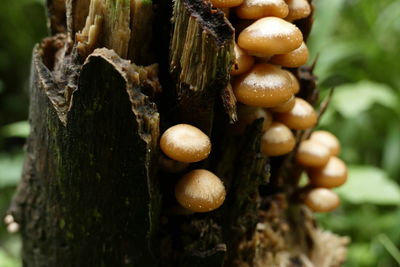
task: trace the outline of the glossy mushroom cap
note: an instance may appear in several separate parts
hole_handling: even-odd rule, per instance
[[[238,120],[232,127],[234,132],[237,133],[243,133],[247,126],[251,124],[257,119],[263,118],[264,119],[263,124],[263,128],[262,130],[264,131],[269,128],[272,123],[273,118],[271,112],[262,108],[249,106],[245,105],[239,105],[237,110]]]
[[[261,152],[268,156],[278,156],[286,154],[293,150],[295,143],[295,139],[290,129],[281,123],[274,122],[270,127],[264,134],[261,141]]]
[[[282,19],[274,17],[266,17],[258,20],[243,30],[239,35],[238,40],[238,44],[242,49],[246,50],[249,54],[261,57],[269,57],[276,54],[286,54],[300,47],[303,41],[303,37],[301,31],[293,24]]]
[[[312,140],[306,140],[302,142],[301,142],[298,149],[296,156],[296,159],[299,164],[305,167],[320,167],[326,165],[329,160],[331,155],[329,149],[321,144]]]
[[[208,212],[216,209],[222,205],[225,199],[226,192],[222,181],[215,175],[211,172],[203,169],[198,169],[190,172],[183,176],[178,182],[175,187],[175,195],[178,202],[186,209],[196,212]]]
[[[242,74],[246,72],[253,66],[255,61],[253,56],[248,55],[245,51],[244,51],[235,43],[234,47],[235,59],[236,63],[232,66],[231,75],[238,75]]]
[[[291,129],[301,130],[308,129],[314,127],[317,121],[317,115],[315,111],[311,105],[306,101],[300,98],[296,98],[294,107],[288,112],[283,113],[279,113],[276,115],[276,119],[284,124]]]
[[[214,7],[221,8],[228,8],[238,6],[242,4],[243,2],[243,0],[211,0],[211,2]]]
[[[270,60],[270,63],[276,64],[285,67],[292,68],[299,67],[307,63],[309,54],[308,49],[304,42],[303,42],[301,46],[298,48],[286,54],[282,54],[273,56]]]
[[[306,0],[286,0],[287,3],[289,7],[289,13],[287,17],[285,19],[288,21],[292,21],[300,19],[305,18],[310,15],[311,11],[310,3]]]
[[[293,95],[289,100],[275,107],[269,109],[273,112],[287,112],[291,110],[294,106],[295,102],[295,96]]]
[[[311,184],[317,187],[332,188],[340,186],[346,182],[348,175],[347,167],[344,162],[340,159],[336,157],[332,156],[329,160],[326,165],[322,166],[323,167],[309,169],[307,172],[310,179]]]
[[[256,64],[250,71],[238,77],[238,79],[234,81],[233,86],[234,93],[238,101],[246,105],[262,107],[275,107],[289,100],[293,94],[292,82],[288,74],[278,67],[270,64]]]
[[[289,10],[288,6],[284,0],[246,0],[236,9],[237,17],[244,19],[258,19],[264,17],[270,16],[284,18],[288,15]]]
[[[305,203],[312,211],[317,212],[328,212],[332,211],[337,208],[340,204],[340,200],[337,194],[331,190],[324,188],[316,188],[309,191],[308,191],[305,197],[304,201]]]
[[[199,129],[193,126],[186,124],[179,124],[174,126],[173,126],[166,130],[161,137],[160,142],[160,147],[163,152],[172,159],[182,162],[191,163],[200,161],[208,157],[211,150],[211,143],[209,137],[205,134]]]
[[[300,84],[298,80],[292,72],[285,70],[290,77],[292,82],[293,94],[295,94],[299,93],[300,89]]]
[[[338,139],[331,133],[327,131],[320,130],[318,131],[314,131],[309,138],[320,143],[329,148],[330,151],[332,156],[337,156],[340,152],[340,143]]]

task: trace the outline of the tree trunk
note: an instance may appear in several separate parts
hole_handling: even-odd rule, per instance
[[[221,11],[214,11],[209,3],[199,0],[154,1],[140,0],[47,0],[52,35],[34,48],[32,62],[30,96],[30,119],[31,128],[23,174],[10,211],[21,230],[23,245],[23,266],[319,266],[338,266],[344,261],[347,239],[320,230],[311,213],[296,197],[299,190],[298,181],[302,170],[293,162],[293,154],[269,160],[259,152],[262,120],[257,120],[240,136],[232,135],[228,125],[236,120],[236,107],[232,90],[228,85],[233,56],[234,29]],[[173,189],[177,180],[185,171],[159,153],[158,142],[160,132],[177,123],[189,123],[198,127],[211,136],[213,151],[207,160],[187,167],[209,169],[222,179],[227,189],[227,199],[222,207],[210,213],[186,214],[175,202]],[[311,66],[293,70],[301,81],[302,97],[315,104],[317,94]],[[312,17],[297,23],[306,37],[310,29]],[[297,141],[301,140],[308,132],[297,131]],[[176,173],[164,171],[168,166]]]

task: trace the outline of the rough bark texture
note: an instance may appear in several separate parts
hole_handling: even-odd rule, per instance
[[[50,27],[54,36],[45,40],[34,49],[31,76],[30,134],[22,179],[10,211],[21,227],[24,266],[308,266],[339,266],[344,260],[346,239],[320,230],[313,219],[312,213],[299,202],[298,181],[302,170],[293,162],[293,154],[269,160],[259,152],[262,121],[257,119],[241,136],[231,134],[230,123],[236,120],[235,98],[228,83],[233,57],[234,30],[221,11],[214,10],[209,3],[198,0],[158,1],[154,3],[142,0],[94,0],[90,3],[84,0],[52,1],[48,0]],[[215,211],[204,214],[191,214],[179,207],[174,197],[174,184],[185,171],[201,167],[214,171],[223,181],[228,193],[224,205]],[[205,161],[187,166],[166,159],[158,150],[159,132],[176,123],[192,123],[211,136],[213,148],[210,157]],[[314,104],[318,96],[312,68],[292,69],[301,82],[301,97]],[[307,36],[312,24],[310,18],[298,22]],[[296,132],[297,140],[304,138],[309,132]],[[146,67],[134,65],[157,63]]]

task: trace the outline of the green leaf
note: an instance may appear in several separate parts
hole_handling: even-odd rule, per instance
[[[29,135],[30,127],[28,122],[26,121],[20,121],[18,122],[12,123],[2,127],[0,131],[1,136],[5,138],[12,137],[20,137],[25,138]]]
[[[335,190],[343,199],[354,204],[369,203],[379,205],[400,205],[400,186],[390,179],[384,171],[378,168],[370,166],[349,166],[349,179],[343,186]]]
[[[368,110],[375,104],[379,104],[391,109],[396,110],[397,108],[397,96],[389,86],[382,84],[377,83],[370,81],[365,80],[354,84],[347,84],[340,86],[336,88],[334,96],[332,100],[332,104],[339,113],[348,118],[353,118],[363,112]]]
[[[0,187],[15,186],[19,180],[22,172],[22,167],[24,158],[23,153],[21,153],[14,156],[9,156],[4,154],[0,154]]]

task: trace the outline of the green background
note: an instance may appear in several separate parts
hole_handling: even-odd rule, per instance
[[[310,63],[318,57],[315,71],[319,78],[318,82],[322,100],[331,88],[335,88],[335,93],[330,105],[321,122],[320,128],[329,130],[339,137],[342,144],[341,156],[349,166],[350,178],[346,184],[337,190],[342,200],[342,206],[334,212],[327,214],[317,214],[317,218],[324,227],[340,234],[350,236],[352,240],[349,250],[347,266],[370,266],[387,267],[400,265],[400,186],[400,74],[400,0],[316,0],[315,22],[309,42],[311,52]],[[0,0],[0,218],[3,218],[20,176],[23,157],[23,147],[29,128],[26,121],[28,105],[27,88],[31,52],[34,44],[47,34],[43,4],[43,0]],[[4,222],[0,221],[0,267],[20,266],[19,257],[20,243],[17,235],[6,234]]]

